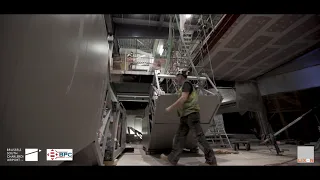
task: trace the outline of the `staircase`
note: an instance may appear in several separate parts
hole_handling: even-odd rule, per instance
[[[188,58],[188,52],[190,49],[192,41],[193,31],[184,31],[182,35],[182,41],[183,41],[180,45],[180,50],[179,50],[181,57],[180,61],[178,61],[178,67],[181,68],[188,68],[188,67],[190,63]]]
[[[229,139],[227,134],[225,130],[223,118],[221,114],[220,115],[216,115],[214,118],[214,122],[212,126],[209,130],[207,136],[206,136],[208,140],[210,140],[213,144],[213,146],[218,147],[228,148],[232,148],[232,146]]]

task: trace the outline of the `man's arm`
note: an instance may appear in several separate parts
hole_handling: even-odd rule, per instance
[[[189,95],[192,90],[192,85],[189,83],[184,83],[184,84],[182,88],[182,94],[181,96],[177,101],[167,108],[167,111],[171,111],[173,109],[178,108],[176,107],[181,107],[185,102],[188,98]]]

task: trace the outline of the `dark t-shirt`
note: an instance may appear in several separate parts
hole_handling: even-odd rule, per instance
[[[182,92],[189,92],[189,94],[191,94],[193,90],[193,86],[190,82],[186,81],[183,85],[182,88]]]

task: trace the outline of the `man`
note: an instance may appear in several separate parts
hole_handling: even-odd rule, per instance
[[[204,153],[206,161],[205,164],[210,165],[216,166],[217,164],[214,152],[208,143],[206,139],[203,131],[200,125],[200,108],[198,102],[198,96],[196,91],[191,82],[187,81],[187,71],[179,71],[176,78],[177,82],[181,87],[178,92],[179,98],[177,101],[170,106],[166,108],[166,112],[172,111],[174,109],[178,109],[178,114],[180,118],[180,124],[177,132],[174,139],[173,147],[171,152],[168,156],[161,154],[160,158],[166,161],[173,165],[177,165],[181,154],[183,151],[186,138],[190,129],[193,134],[198,142],[203,148]]]

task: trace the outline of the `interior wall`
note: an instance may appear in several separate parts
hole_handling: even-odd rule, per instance
[[[105,24],[103,15],[0,15],[0,86],[0,150],[0,164],[6,164],[6,148],[27,148],[37,148],[41,149],[38,162],[14,162],[18,165],[58,165],[60,161],[46,161],[46,149],[73,149],[74,154],[91,143],[96,139],[98,127],[101,120],[103,103],[107,86],[108,60],[108,44]]]

